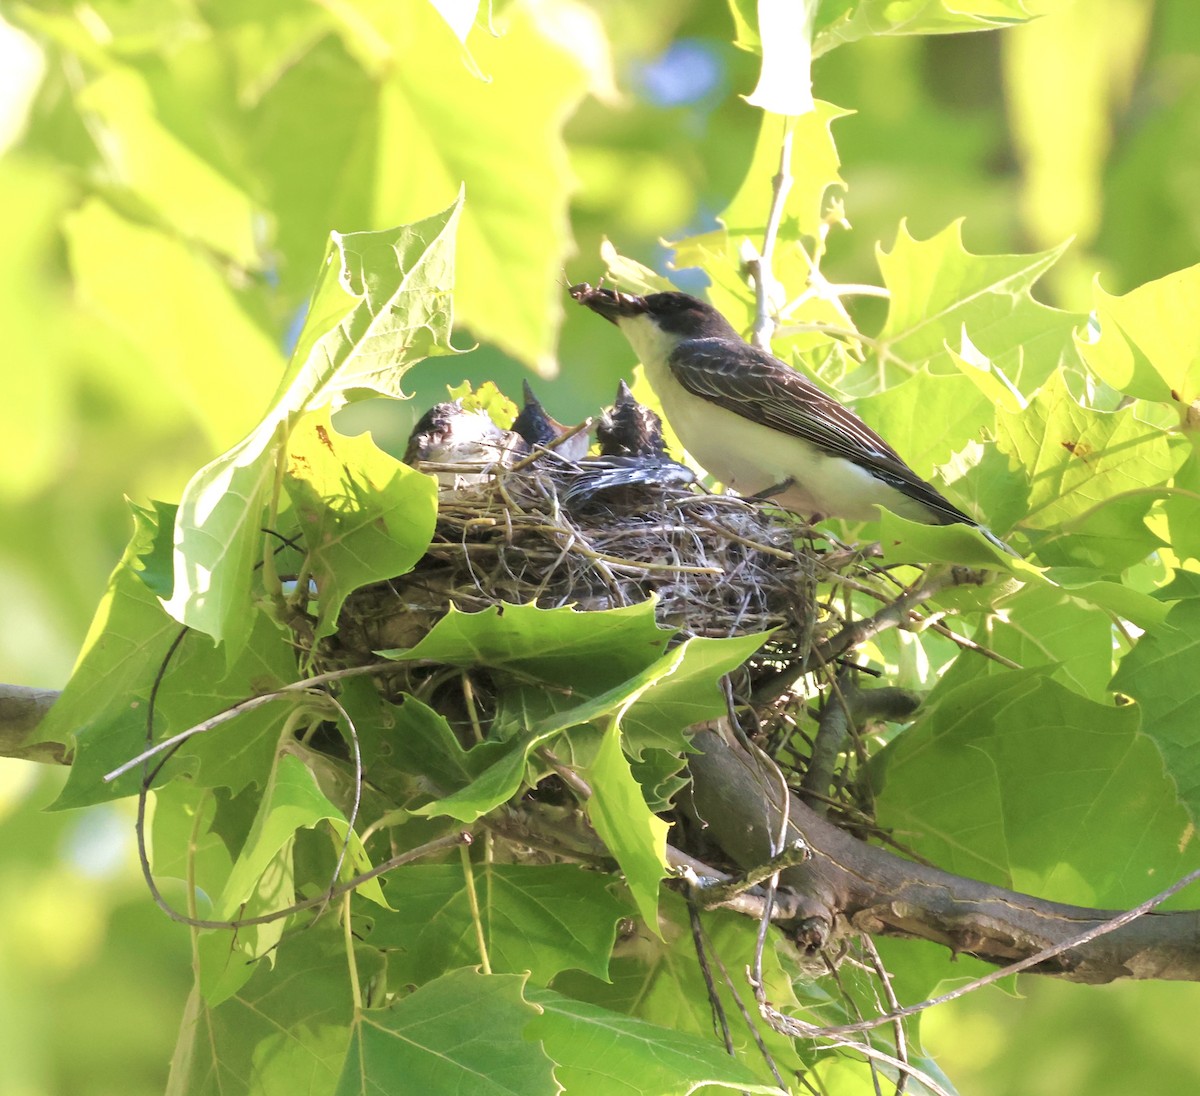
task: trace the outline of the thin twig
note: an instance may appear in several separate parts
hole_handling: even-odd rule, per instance
[[[868,956],[881,985],[890,1010],[898,1009],[900,1005],[895,993],[890,974],[869,935],[863,934],[859,942]],[[903,1020],[897,1019],[894,1026],[894,1040],[898,1058],[907,1063],[908,1059],[907,1037]],[[893,1096],[903,1096],[910,1074],[905,1070],[899,1077]]]
[[[764,234],[763,245],[758,257],[749,264],[755,277],[756,314],[751,341],[756,347],[770,352],[771,340],[776,325],[770,310],[770,291],[774,283],[773,266],[773,254],[786,203],[786,199],[792,185],[791,161],[794,127],[794,118],[784,118],[780,153],[779,168],[772,180],[772,198]]]
[[[314,692],[319,685],[346,678],[375,673],[397,673],[397,662],[389,662],[344,668],[324,673],[291,683],[232,705],[206,720],[154,745],[105,775],[102,780],[110,782],[162,752],[174,749],[190,738],[213,729],[243,714],[277,700],[288,699],[299,693]],[[320,694],[323,698],[328,699],[328,694]]]

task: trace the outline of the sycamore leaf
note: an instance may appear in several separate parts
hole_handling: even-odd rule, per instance
[[[335,432],[324,409],[304,418],[289,438],[284,484],[292,499],[309,552],[307,562],[318,591],[318,617],[313,636],[318,639],[334,632],[345,597],[361,586],[406,573],[424,553],[432,536],[437,513],[437,489],[435,480],[412,469],[380,450],[367,434],[348,438]]]
[[[453,794],[423,806],[417,813],[434,816],[444,814],[469,823],[511,798],[519,789],[529,759],[535,749],[549,742],[569,728],[596,722],[626,709],[640,696],[678,668],[686,655],[687,643],[663,655],[649,666],[613,687],[579,704],[554,712],[530,726],[521,736],[508,746],[507,752],[468,786]],[[491,743],[482,743],[476,750]]]
[[[667,871],[665,844],[669,826],[650,811],[640,787],[634,779],[622,748],[619,722],[615,717],[604,732],[599,751],[583,773],[593,793],[586,803],[587,816],[597,833],[616,858],[645,923],[657,932],[659,886]]]
[[[1095,312],[1101,334],[1094,341],[1079,339],[1076,345],[1087,364],[1112,388],[1135,398],[1175,404],[1185,419],[1193,401],[1200,399],[1200,318],[1194,305],[1200,294],[1200,264],[1142,285],[1122,296],[1110,296],[1097,284],[1094,289]]]
[[[649,619],[657,633],[652,643],[620,650],[614,645],[602,656],[596,654],[587,674],[578,669],[569,704],[549,706],[551,710],[523,728],[510,742],[477,744],[463,759],[464,769],[483,753],[491,763],[466,786],[419,809],[417,813],[434,816],[444,814],[469,823],[517,794],[533,752],[573,727],[601,722],[614,715],[631,720],[634,753],[648,746],[683,748],[682,728],[723,712],[725,703],[717,684],[721,676],[741,663],[765,638],[760,635],[722,639],[693,638],[654,659],[646,662],[663,635]],[[577,632],[581,645],[553,651],[554,626],[570,620],[570,610],[539,610],[532,606],[504,606],[500,613],[459,614],[459,623],[467,628],[478,647],[463,646],[453,637],[457,625],[431,631],[429,647],[424,640],[403,657],[424,657],[436,662],[506,666],[526,675],[536,672],[551,685],[564,673],[568,682],[581,649],[592,650],[595,636],[628,633],[630,623],[645,631],[645,625],[627,609],[573,615],[595,621],[593,638]],[[524,651],[495,646],[496,639],[505,635],[528,645]],[[525,630],[540,619],[547,625],[541,639]],[[488,620],[501,622],[510,616],[518,627],[489,628]],[[464,623],[472,617],[484,618],[482,630]],[[599,689],[615,678],[617,683]]]
[[[950,34],[1002,28],[1026,22],[1033,17],[1022,0],[889,0],[823,0],[818,7],[814,53],[817,57],[839,45],[874,36]]]
[[[429,983],[385,1009],[361,1011],[356,1021],[346,1062],[337,1090],[337,1096],[354,1096],[373,1091],[387,1091],[385,1079],[402,1080],[404,1090],[419,1093],[470,1093],[474,1096],[554,1096],[560,1089],[553,1079],[552,1064],[539,1043],[523,1039],[523,1030],[539,1011],[523,997],[524,976],[504,974],[487,975],[461,968]]]
[[[696,961],[684,899],[667,889],[662,895],[660,920],[668,928],[660,937],[640,928],[631,948],[613,958],[607,983],[580,972],[565,972],[555,979],[554,989],[574,999],[674,1032],[678,1036],[688,1035],[713,1046],[712,1012],[703,975]],[[754,1014],[749,1023],[731,1027],[735,1058],[725,1057],[726,1063],[739,1062],[751,1071],[761,1085],[773,1081],[755,1041],[761,1039],[784,1075],[803,1068],[802,1057],[811,1065],[811,1057],[792,1040],[772,1030],[763,1019]],[[745,971],[754,961],[756,940],[736,914],[718,910],[700,912],[706,936],[728,971]],[[761,956],[767,998],[782,1008],[798,1007],[796,991],[788,969],[788,946],[772,928]],[[649,1068],[637,1046],[621,1046],[630,1059],[629,1069]],[[716,989],[727,1012],[737,1011],[736,1003],[722,979]],[[651,1031],[641,1031],[649,1042],[644,1050],[664,1051]],[[614,1073],[621,1068],[616,1052],[608,1061]],[[831,1022],[841,1022],[842,1016],[835,1012]],[[603,1038],[597,1031],[590,1038]],[[635,1035],[638,1029],[623,1029]]]
[[[1010,555],[986,539],[979,530],[961,523],[937,526],[910,521],[882,509],[878,526],[889,560],[924,564],[937,563],[952,563],[983,568],[990,571],[1003,571],[1033,582],[1041,581],[1041,572],[1037,567],[1021,558]]]
[[[831,130],[832,123],[852,112],[828,102],[817,101],[808,113],[787,123],[792,128],[792,185],[786,195],[779,235],[781,241],[796,241],[805,237],[816,238],[822,221],[824,195],[831,186],[846,186],[839,172],[840,160]],[[771,180],[779,171],[784,125],[778,118],[762,117],[755,149],[742,184],[719,217],[736,242],[747,236],[760,247],[763,229],[772,201]]]
[[[1027,668],[1045,666],[1056,681],[1097,702],[1106,703],[1110,700],[1110,681],[1113,656],[1112,623],[1109,612],[1048,585],[1026,584],[1001,602],[1002,608],[983,642],[992,650]],[[988,661],[987,670],[992,670],[999,665]]]
[[[241,904],[252,892],[263,873],[281,850],[289,848],[297,829],[315,827],[319,822],[328,822],[339,841],[345,840],[348,830],[345,816],[321,791],[312,772],[299,758],[285,751],[279,757],[263,796],[253,827],[226,883],[224,892],[217,903],[217,917],[222,919],[235,917]],[[343,872],[356,874],[370,869],[371,865],[356,834],[352,832]],[[373,878],[359,888],[361,893],[382,905],[386,905],[378,880]],[[296,901],[294,893],[280,905]]]
[[[931,696],[924,718],[888,745],[873,762],[880,823],[905,834],[906,843],[942,868],[1058,901],[1113,909],[1135,904],[1200,862],[1200,844],[1189,838],[1190,820],[1173,795],[1157,752],[1139,731],[1137,710],[1088,700],[1050,679],[1043,669],[995,673]]]
[[[284,938],[274,955],[274,964],[264,960],[254,965],[251,979],[231,997],[214,1006],[206,1005],[197,987],[191,994],[181,1025],[167,1089],[168,1096],[243,1096],[271,1091],[315,1093],[331,1091],[344,1066],[353,1017],[344,938],[336,918],[328,917],[302,934]],[[356,955],[362,978],[373,976],[380,961],[364,950]],[[279,969],[287,972],[287,978],[279,978]]]
[[[960,347],[965,330],[972,345],[1024,392],[1043,384],[1066,352],[1073,355],[1073,332],[1083,317],[1046,307],[1032,299],[1030,288],[1057,260],[1065,246],[1029,255],[973,255],[962,244],[961,222],[956,222],[924,242],[912,237],[902,222],[891,250],[876,249],[880,268],[891,295],[887,320],[879,336],[881,358],[895,357],[915,368],[927,362],[933,372],[944,373],[959,371],[947,347]]]
[[[110,64],[104,73],[83,86],[76,99],[77,106],[106,137],[96,148],[109,160],[109,172],[183,236],[192,238],[226,255],[241,267],[255,269],[261,261],[255,238],[255,218],[260,212],[251,197],[177,136],[159,119],[151,91],[142,75],[131,68]]]
[[[98,606],[70,680],[37,729],[34,742],[58,742],[75,749],[73,763],[57,805],[65,808],[132,794],[140,782],[140,772],[110,788],[100,784],[100,776],[144,748],[146,715],[143,702],[157,669],[179,633],[179,626],[163,612],[157,598],[139,578],[139,561],[160,538],[159,515],[139,508],[134,510],[134,532]],[[111,740],[118,743],[111,751],[106,746]]]
[[[430,354],[449,352],[450,296],[453,286],[455,229],[462,202],[461,196],[452,207],[426,220],[394,230],[333,235],[304,328],[272,407],[250,435],[192,477],[180,502],[175,533],[175,587],[165,607],[177,620],[228,644],[229,657],[234,658],[247,637],[253,566],[260,551],[262,514],[291,431],[302,411],[341,404],[349,390],[365,388],[400,397],[400,379],[414,362]]]
[[[1197,657],[1200,653],[1200,602],[1190,598],[1172,607],[1165,620],[1141,637],[1132,651],[1124,657],[1112,682],[1112,687],[1136,699],[1142,713],[1142,732],[1155,743],[1178,790],[1178,794],[1193,820],[1200,819],[1200,734],[1195,717],[1197,705]]]
[[[663,748],[677,752],[685,747],[681,732],[688,727],[724,713],[726,704],[725,696],[719,687],[720,678],[744,663],[762,645],[768,633],[753,633],[748,635],[724,638],[693,637],[682,645],[683,657],[672,672],[658,681],[653,688],[638,695],[622,716],[621,723],[626,752],[637,759],[646,748]]]
[[[172,508],[159,505],[153,510],[135,509],[135,534],[111,579],[70,682],[39,729],[40,740],[74,743],[75,755],[68,779],[55,805],[60,808],[78,807],[136,793],[143,775],[140,767],[108,784],[101,778],[146,748],[147,705],[153,684],[161,672],[154,716],[154,737],[161,739],[185,729],[242,700],[276,689],[296,678],[295,655],[276,628],[261,612],[246,613],[253,641],[234,667],[202,636],[186,634],[165,613],[146,580],[156,585],[163,581],[163,544],[173,517]],[[185,743],[155,783],[187,773],[206,787],[226,786],[235,792],[249,784],[264,782],[269,771],[279,728],[295,704],[285,700],[251,712]]]
[[[499,34],[481,31],[467,37],[476,71],[461,62],[463,47],[429,2],[333,5],[332,20],[347,48],[374,76],[372,156],[365,165],[371,192],[369,215],[377,223],[396,222],[448,199],[464,181],[471,200],[462,219],[455,306],[462,323],[477,335],[546,375],[554,371],[553,345],[564,307],[556,276],[573,248],[568,217],[572,180],[561,129],[597,75],[603,83],[610,62],[593,45],[605,37],[591,10],[544,4],[509,5],[493,17]]]
[[[527,1038],[539,1039],[555,1063],[555,1075],[572,1096],[608,1096],[615,1092],[642,1092],[665,1096],[685,1096],[708,1086],[750,1093],[773,1094],[782,1092],[777,1086],[759,1083],[756,1074],[712,1042],[694,1034],[660,1026],[545,989],[529,989],[525,996],[544,1011],[527,1027]]]
[[[656,624],[653,601],[600,612],[581,612],[569,607],[542,609],[533,604],[506,604],[467,614],[452,606],[448,612],[413,649],[381,651],[382,656],[399,660],[419,660],[463,666],[484,666],[499,670],[518,670],[521,674],[592,695],[619,683],[660,657],[672,632]]]
[[[166,663],[167,649],[156,659],[145,656],[136,660],[139,672],[106,718],[87,722],[77,730],[78,755],[56,806],[75,807],[135,793],[142,778],[141,766],[106,784],[101,778],[146,748],[146,724],[149,695],[161,667],[165,665],[156,697],[154,728],[157,741],[184,730],[239,702],[281,687],[296,678],[295,653],[268,616],[256,611],[248,614],[251,631],[244,655],[230,668],[224,654],[201,635],[188,633]],[[164,768],[160,780],[185,774],[207,788],[228,787],[235,794],[251,784],[264,785],[269,775],[282,725],[303,698],[286,697],[249,712],[185,741]],[[179,636],[179,626],[170,622],[170,639]]]
[[[1084,408],[1072,397],[1061,374],[1055,374],[1039,391],[1026,410],[1012,413],[1000,409],[997,414],[997,447],[1010,457],[1028,483],[1028,499],[1022,525],[1032,529],[1057,530],[1117,497],[1130,493],[1141,496],[1147,510],[1154,497],[1146,489],[1167,483],[1186,457],[1186,447],[1173,444],[1163,432],[1140,422],[1131,408],[1110,414]]]
[[[618,921],[630,908],[611,894],[612,877],[570,865],[529,865],[480,863],[473,865],[481,922],[491,967],[497,973],[531,972],[531,978],[542,986],[562,970],[575,968],[605,978]],[[398,868],[387,875],[387,893],[395,899],[395,912],[372,910],[366,940],[371,946],[388,950],[390,975],[396,983],[424,984],[448,969],[480,963],[479,949],[461,864],[418,864]]]

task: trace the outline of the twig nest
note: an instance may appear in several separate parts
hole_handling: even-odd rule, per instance
[[[824,567],[820,550],[796,545],[797,521],[771,506],[673,483],[620,486],[578,498],[571,485],[579,466],[541,458],[519,469],[496,468],[481,477],[479,466],[462,466],[447,482],[461,485],[441,490],[436,533],[425,556],[410,573],[353,594],[342,614],[338,638],[344,658],[370,660],[376,650],[414,646],[451,605],[468,612],[504,603],[535,604],[544,609],[569,605],[583,611],[610,609],[656,598],[656,619],[684,636],[726,637],[773,630],[766,655],[776,664],[803,656],[824,631],[814,598],[814,579]]]

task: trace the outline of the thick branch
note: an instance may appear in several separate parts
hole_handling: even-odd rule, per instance
[[[59,695],[56,691],[0,683],[0,756],[57,764],[67,764],[67,750],[63,743],[36,741],[36,729]]]
[[[780,883],[799,893],[801,915],[796,927],[805,942],[819,947],[834,935],[850,931],[925,939],[1001,966],[1034,955],[1110,920],[1117,912],[1054,903],[916,864],[846,834],[792,795],[788,804],[788,841],[801,837],[813,852],[809,861],[782,872]],[[771,835],[777,832],[783,805],[778,778],[769,774],[767,759],[760,760],[714,729],[703,729],[692,740],[702,752],[688,760],[693,782],[690,808],[725,852],[744,868],[769,859]],[[1084,983],[1105,983],[1121,978],[1200,981],[1200,911],[1151,912],[1105,935],[1059,954],[1029,970]]]

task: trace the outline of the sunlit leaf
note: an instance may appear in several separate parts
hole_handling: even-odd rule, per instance
[[[949,34],[1007,27],[1027,21],[1033,16],[1022,0],[824,0],[818,5],[815,50],[817,56],[837,46],[871,36]]]
[[[228,644],[231,656],[245,641],[252,566],[259,551],[263,513],[287,439],[301,411],[340,404],[349,390],[363,387],[398,397],[404,371],[423,356],[448,349],[455,229],[462,198],[442,213],[405,228],[375,233],[333,234],[304,329],[272,408],[247,438],[193,476],[181,499],[175,537],[175,588],[166,608],[177,620]]]
[[[1073,398],[1060,374],[1053,376],[1039,392],[1025,412],[998,412],[998,448],[1011,457],[1029,486],[1023,526],[1050,531],[1081,518],[1091,510],[1126,492],[1140,495],[1147,510],[1153,499],[1144,489],[1168,482],[1187,454],[1183,446],[1175,445],[1160,431],[1145,425],[1129,410],[1107,413],[1086,409]]]
[[[424,553],[432,534],[437,511],[436,480],[411,469],[378,449],[368,435],[345,437],[333,430],[326,410],[304,418],[288,442],[284,484],[292,498],[309,551],[308,564],[317,587],[319,611],[314,634],[318,639],[333,632],[346,597],[359,586],[405,574]]]
[[[1095,285],[1096,315],[1101,333],[1096,341],[1079,341],[1080,356],[1108,384],[1116,390],[1137,398],[1175,404],[1181,417],[1187,419],[1192,402],[1200,398],[1200,319],[1193,304],[1200,293],[1200,264],[1143,285],[1122,296],[1114,296]]]
[[[645,923],[657,930],[658,890],[667,868],[665,844],[669,826],[650,811],[621,748],[619,723],[614,719],[604,733],[599,751],[585,773],[593,794],[586,804],[588,817],[597,833],[616,857]]]
[[[973,255],[962,244],[960,221],[927,240],[916,240],[902,223],[891,251],[878,250],[877,255],[885,284],[891,292],[887,321],[879,336],[882,350],[915,368],[926,362],[934,372],[957,371],[946,347],[959,347],[964,330],[978,350],[999,367],[1016,386],[1026,392],[1043,383],[1067,352],[1073,354],[1072,333],[1083,318],[1039,304],[1030,294],[1031,287],[1062,253],[1062,247],[1030,255]]]
[[[1200,647],[1200,604],[1189,598],[1174,606],[1163,622],[1143,636],[1123,660],[1112,682],[1112,687],[1136,699],[1142,712],[1142,731],[1158,747],[1181,800],[1193,820],[1200,818],[1200,731],[1195,720],[1198,680],[1194,670]]]

